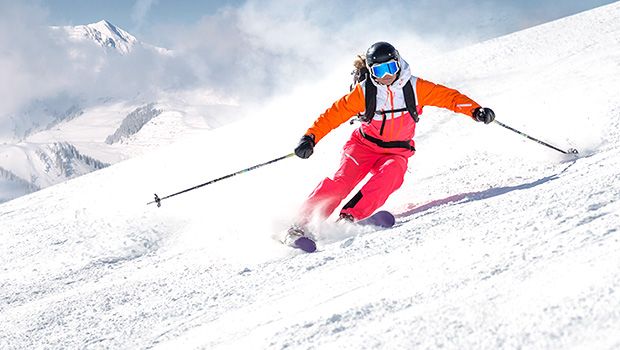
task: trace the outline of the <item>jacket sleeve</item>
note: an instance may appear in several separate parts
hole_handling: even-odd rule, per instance
[[[480,105],[465,95],[461,94],[459,91],[418,78],[416,84],[416,90],[418,99],[418,103],[421,107],[426,105],[444,108],[451,110],[457,113],[461,113],[473,118],[473,110],[480,106]]]
[[[349,93],[338,100],[322,114],[317,118],[311,127],[307,130],[306,135],[313,134],[314,136],[315,143],[317,143],[326,135],[331,131],[339,126],[353,116],[364,111],[365,109],[365,99],[363,90],[360,84],[357,84],[354,90]]]

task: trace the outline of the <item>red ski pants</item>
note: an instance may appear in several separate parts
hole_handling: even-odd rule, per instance
[[[351,214],[355,220],[361,220],[373,214],[375,210],[382,206],[391,194],[401,186],[407,169],[408,158],[400,154],[380,153],[386,150],[365,144],[356,137],[352,137],[347,143],[344,148],[340,166],[333,178],[326,178],[322,180],[303,205],[301,211],[302,222],[307,222],[313,215],[317,215],[322,219],[329,217],[340,204],[368,173],[372,174],[371,178],[351,200],[342,208],[341,213]]]

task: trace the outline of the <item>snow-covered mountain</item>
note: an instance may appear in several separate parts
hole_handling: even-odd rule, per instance
[[[105,141],[108,144],[116,143],[126,138],[139,132],[141,128],[151,120],[161,114],[164,111],[156,108],[153,102],[135,110],[126,116],[120,126],[113,134],[108,136]]]
[[[207,88],[196,88],[188,90],[163,91],[153,96],[144,96],[139,93],[113,97],[98,96],[89,90],[97,90],[97,73],[93,73],[87,91],[61,91],[46,98],[38,98],[23,108],[19,114],[10,116],[14,137],[0,144],[0,165],[3,169],[3,184],[0,188],[0,202],[5,201],[98,169],[106,165],[130,158],[154,147],[168,144],[180,136],[214,128],[238,119],[240,114],[233,100],[222,98]],[[52,27],[53,32],[79,43],[94,43],[102,47],[105,54],[90,56],[94,61],[87,64],[91,72],[96,72],[107,59],[119,64],[135,58],[131,55],[138,54],[140,58],[148,57],[153,60],[165,60],[172,56],[172,51],[141,42],[129,33],[104,20],[93,24],[76,26]],[[65,157],[67,153],[59,145],[69,145],[76,150],[70,154],[78,156],[70,162],[83,163],[83,159],[89,159],[91,164],[74,165],[70,175],[53,167],[45,166],[39,155],[44,154],[53,159]],[[122,85],[126,83],[121,75],[114,84]],[[93,48],[76,45],[72,50],[89,49]]]
[[[39,187],[26,180],[23,179],[11,172],[1,167],[0,168],[0,202],[4,202],[36,191],[40,189]]]
[[[84,25],[72,26],[52,27],[53,29],[65,31],[69,38],[78,41],[91,41],[105,48],[109,48],[121,54],[128,54],[132,52],[136,46],[140,46],[157,51],[162,54],[172,54],[172,51],[167,49],[140,42],[137,38],[124,30],[112,24],[106,20],[103,20],[95,23]]]
[[[218,98],[193,101],[195,95],[205,97],[200,92],[192,91],[185,97],[162,95],[159,102],[140,103],[136,101],[110,101],[81,110],[72,117],[52,125],[46,130],[35,133],[19,141],[0,144],[0,167],[14,176],[5,176],[0,191],[0,203],[90,172],[144,153],[155,148],[169,144],[180,138],[201,133],[233,122],[243,116],[241,107],[224,103]],[[68,162],[73,164],[71,173],[62,170],[59,161],[53,167],[43,158],[56,159],[68,158]]]
[[[106,168],[0,205],[0,349],[54,348],[355,349],[615,349],[620,347],[620,232],[620,100],[617,93],[620,78],[620,3],[613,4],[489,41],[417,64],[413,71],[422,77],[457,88],[497,112],[498,120],[563,148],[576,147],[580,157],[566,156],[493,124],[484,125],[444,110],[426,108],[418,128],[417,149],[403,187],[383,206],[397,215],[397,225],[390,230],[372,231],[329,222],[315,225],[319,251],[308,255],[282,246],[271,237],[288,225],[295,209],[320,180],[336,169],[342,146],[355,126],[343,125],[321,141],[310,160],[288,159],[163,201],[161,208],[146,204],[156,191],[161,197],[290,152],[319,110],[299,110],[303,100],[326,101],[347,92],[340,80],[328,78],[265,104],[253,117],[211,131],[179,136],[180,141]],[[175,108],[164,111],[140,130],[149,132],[150,124]],[[120,122],[139,105],[117,115]],[[70,122],[77,131],[82,116]],[[109,136],[120,124],[106,126]]]
[[[71,38],[78,40],[91,40],[103,47],[107,48],[111,48],[123,54],[129,53],[138,42],[136,38],[127,32],[113,25],[105,20],[103,20],[96,23],[86,25],[70,26],[60,27],[65,30]]]
[[[0,145],[0,178],[3,183],[4,191],[0,192],[0,201],[10,200],[20,195],[26,194],[69,179],[109,166],[110,165],[82,154],[72,145],[66,142],[55,142],[53,143],[36,144],[22,143],[7,145]]]

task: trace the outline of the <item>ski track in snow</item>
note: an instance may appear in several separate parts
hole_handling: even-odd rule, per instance
[[[336,132],[317,147],[317,153],[310,161],[291,160],[162,202],[162,209],[144,205],[156,188],[160,196],[241,168],[278,153],[281,145],[256,144],[256,150],[230,151],[241,156],[230,158],[218,152],[190,166],[177,156],[197,144],[195,138],[0,205],[0,349],[64,348],[184,348],[357,349],[408,348],[489,349],[501,348],[604,349],[620,348],[620,245],[618,227],[620,212],[620,102],[614,89],[620,81],[619,3],[611,5],[456,52],[441,64],[457,59],[460,67],[476,66],[471,50],[494,52],[485,63],[487,74],[503,72],[512,76],[486,77],[462,74],[463,91],[476,90],[498,109],[498,119],[539,137],[566,135],[581,152],[580,157],[562,156],[496,126],[475,124],[444,111],[426,110],[418,131],[418,154],[412,159],[405,185],[384,205],[398,216],[395,228],[381,231],[345,228],[327,222],[319,234],[318,253],[306,254],[288,249],[269,238],[276,230],[285,228],[287,215],[337,161],[336,155],[351,129]],[[592,106],[581,111],[562,106],[562,114],[541,113],[539,119],[509,111],[514,94],[529,94],[527,110],[549,110],[549,104],[571,97],[575,85],[582,89],[580,105]],[[220,146],[232,132],[240,140],[256,133],[257,125],[243,122],[211,132],[199,145],[201,149]],[[531,49],[521,43],[532,36],[547,43],[548,61],[519,66],[518,56]],[[562,28],[578,28],[584,32],[568,41],[562,39]],[[572,63],[596,61],[601,66],[580,68]],[[518,75],[527,73],[528,93]],[[492,86],[487,94],[477,85]],[[546,91],[554,96],[538,99]]]

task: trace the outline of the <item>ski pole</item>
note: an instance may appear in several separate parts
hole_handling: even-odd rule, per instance
[[[505,128],[514,132],[531,140],[560,152],[566,154],[578,154],[577,150],[573,148],[570,148],[566,151],[561,149],[542,141],[528,135],[522,132],[502,123],[496,120],[494,120],[494,122]]]
[[[235,176],[243,173],[251,171],[263,166],[274,163],[281,160],[291,157],[295,155],[295,153],[291,153],[284,156],[250,167],[227,175],[204,183],[181,191],[161,198],[155,193],[154,197],[155,199],[147,204],[157,203],[157,207],[161,207],[161,201],[168,198],[197,189],[204,186]]]

